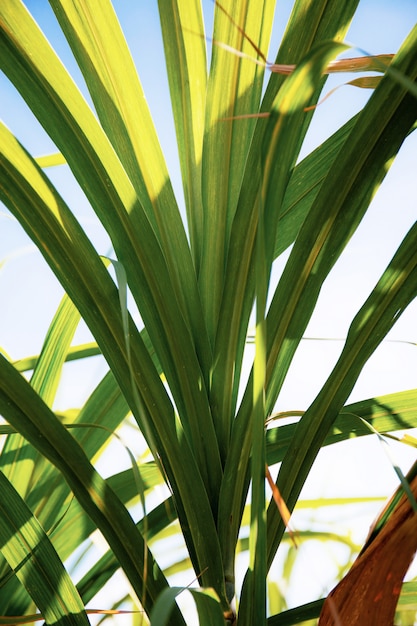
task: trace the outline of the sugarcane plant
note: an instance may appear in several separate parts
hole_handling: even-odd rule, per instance
[[[91,623],[90,602],[119,569],[130,582],[115,604],[95,608],[110,612],[131,606],[131,623],[186,624],[176,599],[182,588],[170,584],[170,573],[185,571],[201,624],[291,624],[319,617],[324,599],[289,611],[273,612],[267,574],[281,544],[298,540],[289,520],[320,448],[351,437],[417,426],[417,389],[346,404],[363,367],[417,293],[417,225],[411,227],[388,266],[354,318],[336,364],[311,406],[281,427],[273,415],[280,393],[325,281],[367,211],[372,198],[417,120],[417,27],[413,28],[396,55],[370,56],[350,50],[343,40],[360,0],[296,0],[273,64],[266,61],[275,7],[275,0],[227,1],[214,5],[214,32],[207,32],[199,0],[160,0],[158,4],[184,194],[184,213],[177,201],[135,65],[110,0],[49,0],[85,82],[92,104],[86,100],[21,0],[0,2],[0,66],[55,145],[56,152],[43,158],[31,154],[3,123],[0,128],[0,199],[37,247],[65,292],[38,356],[17,361],[4,352],[0,357],[0,405],[3,443],[0,458],[0,615],[14,623],[39,619],[59,626]],[[300,150],[330,72],[373,72],[351,82],[373,90],[361,111],[300,162]],[[57,411],[54,404],[65,362],[84,363],[94,355],[102,355],[108,371],[78,410]],[[51,165],[69,169],[109,238],[112,251],[99,249],[85,233],[74,206],[64,200],[48,174]],[[146,442],[146,453],[139,458],[126,446],[132,464],[105,479],[95,467],[96,459],[116,437],[117,428],[134,420],[133,436]],[[409,564],[414,550],[413,473],[401,483],[407,499],[395,496],[376,526],[375,537],[394,519],[394,535],[403,539]],[[323,609],[322,623],[348,624],[392,623],[398,593],[375,622],[369,621],[369,595],[362,598],[361,615],[349,603],[349,591],[339,607],[336,592]],[[69,561],[98,530],[108,546],[96,563],[84,558],[86,572],[76,582]],[[173,532],[182,537],[187,552],[170,568],[163,566],[153,542],[161,537],[168,545]],[[240,549],[249,551],[243,584],[236,586],[236,556]],[[80,319],[90,328],[92,343],[72,345]],[[273,262],[292,247],[275,287],[270,287]],[[243,361],[254,324],[253,366],[247,374]],[[382,582],[371,578],[372,590],[383,593]],[[369,566],[356,567],[369,583]],[[395,570],[396,590],[405,572]],[[159,501],[155,500],[159,485],[167,487]],[[247,544],[240,533],[245,525],[249,528]],[[280,463],[276,482],[270,468]]]

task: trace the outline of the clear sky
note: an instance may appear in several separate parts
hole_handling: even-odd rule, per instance
[[[346,253],[326,281],[317,309],[305,336],[312,338],[344,338],[349,324],[417,216],[417,179],[415,169],[417,149],[417,137],[415,132],[403,147]],[[17,223],[0,204],[0,261],[7,260],[0,272],[0,345],[13,359],[40,352],[44,335],[61,298],[62,291],[43,261]],[[167,161],[179,202],[182,202],[179,170],[156,1],[116,0],[114,4],[136,63]],[[308,487],[308,495],[335,495],[342,475],[349,475],[346,488],[350,495],[366,495],[376,491],[387,494],[397,485],[394,473],[381,448],[376,442],[371,455],[362,453],[364,442],[347,443],[340,448],[326,451],[320,458]],[[417,0],[363,0],[348,35],[348,42],[373,54],[395,52],[417,19]],[[417,345],[385,342],[371,359],[352,395],[352,401],[417,386]],[[302,344],[280,398],[278,409],[305,409],[323,383],[343,345],[340,341],[324,342],[306,340]],[[4,76],[0,74],[0,116],[32,154],[37,156],[55,151],[54,146]],[[318,108],[303,153],[308,152],[326,138],[362,106],[368,96],[368,92],[345,86],[341,88]],[[75,207],[83,225],[101,253],[106,254],[109,248],[108,238],[97,223],[82,193],[65,166],[47,172],[71,207]],[[27,5],[88,98],[82,79],[46,0],[26,0]],[[69,396],[73,405],[83,401],[89,386],[103,371],[100,365],[93,374],[81,373],[88,388],[70,375],[65,378],[66,390],[61,396],[62,408],[67,407]],[[413,303],[399,321],[389,338],[417,343],[417,303]],[[291,2],[278,2],[274,39],[268,55],[273,60]],[[305,594],[296,588],[294,602],[308,601],[321,591],[310,581],[315,578],[314,572],[308,571],[309,585],[304,581]],[[415,454],[400,447],[397,453],[403,469],[407,470]],[[362,518],[358,533],[363,538],[377,507]],[[208,35],[211,30],[213,3],[205,0],[204,4]],[[82,329],[78,335],[80,341],[88,341],[88,333]],[[340,84],[346,80],[339,75],[331,83]]]

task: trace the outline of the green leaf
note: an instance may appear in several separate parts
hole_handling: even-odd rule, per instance
[[[346,47],[329,41],[320,45],[303,60],[281,89],[274,104],[274,108],[266,130],[263,166],[264,170],[258,224],[256,254],[256,320],[255,355],[253,381],[253,408],[251,418],[252,425],[251,476],[252,495],[251,501],[250,562],[242,593],[241,608],[244,624],[253,624],[255,619],[262,625],[266,619],[266,575],[267,571],[266,556],[265,473],[265,446],[264,425],[268,415],[268,408],[265,401],[265,393],[267,381],[267,346],[265,313],[269,280],[272,264],[279,209],[282,203],[292,165],[291,159],[299,136],[300,114],[313,96],[323,72],[330,60]],[[282,152],[282,145],[288,149],[288,155]]]
[[[137,530],[128,512],[111,489],[95,470],[77,443],[32,388],[13,368],[2,356],[0,362],[0,409],[5,417],[39,452],[56,465],[68,483],[75,496],[103,534],[117,557],[138,596],[142,596],[144,579],[147,592],[143,600],[145,610],[150,611],[154,601],[167,585],[165,578],[152,557],[141,534]],[[177,624],[183,623],[178,612],[173,618]]]
[[[284,198],[277,228],[274,255],[275,259],[293,243],[310,208],[319,192],[329,170],[352,129],[356,118],[352,118],[327,140],[298,164],[293,169]]]
[[[80,319],[80,314],[68,296],[65,294],[48,330],[39,359],[36,364],[31,380],[31,385],[41,396],[48,406],[52,406],[59,383],[63,365],[66,359],[69,347]]]
[[[207,80],[206,53],[201,5],[197,1],[181,0],[167,2],[159,0],[159,11],[171,97],[181,168],[191,249],[197,276],[201,259],[201,247],[203,239],[203,211],[201,193],[201,164],[204,124],[206,89]]]
[[[417,76],[416,32],[412,33],[387,70],[385,56],[349,62],[354,70],[365,66],[385,72],[364,110],[296,166],[313,111],[325,81],[326,60],[341,44],[359,0],[296,0],[277,55],[277,66],[264,62],[273,20],[274,0],[215,3],[212,63],[207,76],[203,7],[197,0],[159,0],[159,9],[184,192],[187,224],[183,223],[137,72],[110,0],[104,0],[98,13],[94,0],[50,0],[89,91],[94,108],[90,108],[21,1],[17,1],[0,4],[0,65],[56,146],[56,155],[32,159],[6,127],[0,125],[0,198],[37,246],[93,334],[95,344],[68,348],[77,313],[67,316],[68,326],[54,322],[43,354],[12,364],[0,358],[0,408],[9,422],[0,431],[10,435],[0,459],[6,473],[64,562],[98,528],[107,540],[110,549],[86,571],[77,590],[83,602],[91,601],[118,568],[124,571],[148,614],[162,602],[162,619],[170,623],[185,623],[166,578],[193,569],[204,594],[193,591],[200,623],[213,625],[236,620],[230,604],[235,594],[236,549],[250,552],[250,569],[237,599],[240,624],[296,623],[317,617],[321,601],[265,619],[266,571],[280,541],[288,541],[274,504],[265,521],[264,462],[282,463],[278,487],[292,509],[319,448],[367,432],[362,416],[380,433],[416,425],[415,391],[344,406],[364,364],[415,294],[417,234],[410,232],[379,284],[354,321],[337,366],[313,405],[293,424],[271,426],[270,417],[325,280],[367,210],[372,197],[405,138],[416,125],[415,80]],[[77,220],[78,206],[68,207],[40,168],[65,162],[112,242],[114,265],[110,275]],[[156,460],[128,470],[103,481],[92,466],[130,411]],[[73,360],[73,366],[98,353],[111,369],[84,405],[53,414],[51,408],[63,362]],[[30,615],[37,609],[3,557],[0,562],[0,614]],[[246,335],[256,299],[257,331],[255,367],[244,390]],[[186,547],[162,572],[151,551],[162,554],[175,534]],[[273,259],[294,245],[275,293],[268,289]],[[128,312],[129,295],[144,327],[140,333]],[[334,540],[328,535],[304,531],[301,539]],[[287,78],[274,71],[285,65],[299,68]],[[155,487],[164,483],[171,496],[162,502]],[[144,515],[134,523],[128,511],[138,512],[141,497]],[[17,372],[36,369],[30,385]],[[272,70],[263,98],[263,70]],[[89,559],[89,550],[79,559],[82,568]],[[247,500],[251,481],[251,521]],[[338,71],[344,61],[329,68]]]
[[[199,617],[199,626],[224,626],[224,619],[218,599],[214,591],[210,589],[199,589],[175,587],[171,587],[161,594],[152,612],[150,622],[152,626],[164,626],[169,623],[170,617],[175,604],[176,597],[181,593],[185,591],[190,592],[195,602]]]
[[[224,282],[224,269],[229,247],[230,230],[235,212],[244,168],[253,130],[256,124],[250,119],[244,133],[235,131],[236,122],[227,118],[258,110],[260,101],[264,69],[214,45],[206,102],[206,130],[203,148],[202,190],[204,213],[203,228],[202,261],[199,282],[210,339],[214,345]],[[251,50],[243,35],[243,30],[262,47],[267,48],[272,25],[273,3],[269,1],[261,6],[246,1],[233,11],[233,21],[229,16],[234,5],[231,1],[215,8],[214,39],[231,45],[235,48]]]
[[[194,378],[194,356],[180,374],[188,388],[187,397],[192,403],[197,397],[206,407],[202,414],[195,409],[184,416],[191,421],[197,445],[194,449],[190,443],[192,435],[187,423],[175,422],[173,406],[145,344],[131,320],[129,324],[133,368],[138,391],[142,398],[142,410],[138,412],[135,394],[132,388],[118,293],[101,260],[94,250],[68,208],[33,161],[11,134],[4,127],[0,127],[0,138],[4,146],[0,162],[0,176],[5,183],[0,195],[12,211],[16,213],[49,262],[94,334],[103,354],[111,367],[137,421],[150,446],[156,441],[171,488],[179,495],[177,501],[179,516],[183,520],[192,561],[197,571],[208,571],[203,576],[204,583],[224,586],[224,577],[213,514],[216,508],[220,467],[217,444],[208,445],[214,435],[212,418],[203,419],[208,403],[201,377]],[[181,340],[170,326],[172,340],[180,346]],[[211,542],[200,542],[201,534],[211,538]],[[191,381],[188,377],[189,367],[193,372]],[[188,459],[187,466],[183,462],[184,457]],[[203,476],[208,480],[204,485]],[[196,464],[199,457],[201,465]]]
[[[398,430],[414,428],[417,426],[417,389],[405,391],[365,400],[344,406],[340,411],[334,423],[328,432],[322,446],[329,445],[354,437],[370,435],[369,429],[358,417],[369,422],[378,432],[383,434]],[[271,465],[281,462],[286,452],[290,447],[297,425],[296,423],[268,429],[266,433],[267,445],[267,463]]]
[[[28,505],[46,529],[50,528],[56,521],[56,516],[61,514],[65,500],[68,496],[68,488],[65,482],[57,479],[56,472],[49,462],[19,434],[10,434],[4,443],[0,458],[0,466],[4,474],[21,496],[26,499]],[[67,296],[64,296],[47,333],[40,357],[36,361],[31,379],[31,384],[49,406],[53,403],[62,371],[62,367],[71,341],[80,318],[79,313]],[[40,483],[48,484],[50,496],[45,503],[44,495],[40,495],[39,487]],[[9,599],[5,598],[0,601],[0,610],[6,610]],[[39,494],[37,498],[29,498],[33,490]],[[8,590],[11,595],[11,585],[16,585],[14,581],[9,584]]]
[[[90,342],[88,343],[70,347],[67,352],[65,362],[68,362],[85,358],[92,356],[102,355],[100,350],[95,342]],[[14,361],[13,364],[19,372],[25,372],[34,369],[39,358],[39,354],[38,355],[30,356]]]
[[[2,553],[35,602],[48,626],[56,625],[63,626],[80,626],[89,624],[81,599],[57,554],[41,526],[4,474],[0,471],[0,483],[2,495],[0,499],[0,545]]]
[[[247,482],[247,469],[250,447],[248,439],[252,381],[248,387],[248,403],[244,408],[245,419],[238,418],[233,424],[239,388],[243,354],[248,324],[253,304],[254,292],[254,246],[257,222],[258,198],[261,185],[261,151],[267,122],[263,119],[258,119],[247,158],[237,206],[230,232],[229,254],[226,260],[223,296],[221,307],[223,314],[220,318],[214,354],[215,365],[211,397],[216,411],[233,426],[230,437],[230,446],[220,498],[220,535],[224,553],[233,560],[235,539],[237,535],[244,489]],[[280,63],[298,63],[315,44],[334,38],[340,41],[343,37],[357,6],[357,0],[345,3],[324,1],[307,4],[302,0],[295,3],[276,61]],[[272,74],[261,106],[261,112],[269,113],[274,99],[286,78],[277,74]],[[311,119],[311,112],[304,115],[299,127],[299,135],[294,154],[290,154],[289,147],[282,148],[287,164],[295,164],[301,145]],[[249,120],[233,120],[235,133],[244,133]],[[324,78],[318,86],[315,99],[319,98]],[[304,217],[302,214],[293,229],[298,230]],[[291,243],[290,239],[285,242],[285,247]],[[225,521],[232,518],[232,525]],[[284,176],[289,175],[283,167]]]
[[[155,233],[164,255],[175,296],[191,329],[198,352],[208,369],[209,347],[202,319],[200,298],[197,289],[196,277],[184,228],[171,185],[163,156],[139,78],[114,10],[109,0],[102,1],[98,15],[94,1],[88,0],[77,0],[71,3],[54,0],[51,4],[76,58],[85,79],[103,128],[135,189],[139,201]],[[131,238],[141,239],[143,227],[134,219],[130,219]],[[113,237],[114,245],[120,261],[124,260]],[[126,270],[129,271],[128,265],[125,261]]]
[[[53,404],[61,375],[64,361],[75,331],[80,319],[80,315],[68,297],[64,296],[48,330],[39,359],[37,360],[31,380],[31,385],[49,406]],[[48,470],[48,464],[45,464],[44,459],[32,449],[30,450],[23,438],[18,435],[11,435],[7,439],[3,447],[0,459],[0,464],[7,478],[12,481],[15,488],[23,498],[29,492],[31,488]],[[13,463],[8,462],[9,457],[13,459]]]
[[[417,222],[410,230],[373,291],[352,322],[344,348],[332,372],[316,398],[299,422],[290,447],[284,459],[278,476],[277,483],[282,495],[290,509],[294,506],[308,473],[321,445],[343,404],[349,395],[365,363],[407,306],[417,295]],[[269,563],[271,563],[281,535],[284,529],[273,508],[271,506],[268,513],[269,529]]]
[[[267,413],[272,410],[296,349],[314,309],[323,282],[350,238],[367,208],[375,190],[385,175],[389,164],[414,124],[417,114],[417,101],[385,76],[368,103],[358,117],[349,137],[330,170],[303,224],[272,300],[268,313],[268,360]],[[240,445],[230,453],[230,471],[235,478],[233,483],[224,481],[227,486],[227,510],[233,510],[233,518],[240,513],[241,490],[247,490],[247,474],[242,471],[236,472],[237,463],[241,468],[244,454],[249,458],[248,427],[251,411],[250,381],[235,422],[232,440]],[[394,61],[404,71],[416,76],[416,47],[406,43]],[[410,40],[415,42],[415,33],[411,32]],[[335,418],[342,405],[336,409]]]
[[[318,618],[325,599],[320,599],[292,609],[285,611],[278,615],[271,616],[267,621],[268,626],[292,626],[296,624],[303,623],[309,620]]]
[[[214,510],[216,509],[217,487],[221,474],[221,467],[218,446],[205,390],[209,373],[202,370],[189,326],[175,288],[176,283],[169,269],[169,261],[155,230],[107,136],[47,42],[23,7],[5,5],[0,11],[3,22],[3,36],[0,40],[0,60],[4,71],[20,90],[61,151],[111,238],[118,259],[124,266],[132,292],[159,358],[182,420],[188,443],[194,453]],[[73,294],[75,279],[66,271],[64,286],[76,302]],[[5,202],[17,204],[16,198],[2,198]],[[24,47],[18,38],[25,32]],[[204,439],[206,446],[202,445],[201,428],[204,428]],[[31,80],[25,81],[26,72],[30,74]],[[67,285],[72,281],[72,289]],[[113,334],[111,330],[106,340]]]
[[[81,597],[86,604],[92,599],[111,578],[120,566],[118,561],[113,552],[109,550],[96,562],[82,578],[77,585]],[[146,529],[142,519],[138,524],[139,529],[144,535],[147,541],[150,541],[176,519],[176,514],[172,499],[168,499],[159,505],[148,514],[147,518]],[[65,519],[61,531],[61,525],[59,530],[61,542],[65,542],[66,538],[72,527],[72,522],[78,512],[74,513]],[[109,483],[121,497],[127,490],[119,491],[120,485],[119,475],[109,480]],[[84,528],[87,524],[87,533],[90,526],[91,528],[91,522],[87,519],[84,523]],[[190,562],[187,558],[187,565],[186,569],[189,569]],[[133,491],[130,488],[128,495]],[[123,499],[124,503],[128,498]],[[129,481],[130,486],[133,483]]]

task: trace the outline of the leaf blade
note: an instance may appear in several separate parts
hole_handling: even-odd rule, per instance
[[[15,571],[17,576],[25,587],[42,613],[46,623],[51,625],[57,623],[70,626],[88,626],[89,622],[85,612],[83,603],[63,565],[44,531],[22,499],[1,471],[0,480],[2,496],[0,500],[0,530],[1,552]]]

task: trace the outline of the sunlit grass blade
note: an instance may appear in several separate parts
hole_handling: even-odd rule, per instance
[[[229,245],[230,230],[234,215],[251,136],[250,125],[255,129],[255,122],[250,122],[244,133],[235,132],[234,122],[223,121],[225,117],[259,108],[262,85],[263,69],[214,46],[207,90],[205,135],[203,149],[202,191],[204,212],[204,238],[202,248],[202,260],[199,282],[210,338],[214,346],[223,289],[224,267]],[[263,47],[268,45],[270,34],[274,4],[268,0],[261,8],[245,1],[233,9],[233,21],[239,23],[241,30],[247,32]],[[217,6],[215,12],[214,39],[235,43],[234,47],[248,47],[248,43],[227,14],[232,12],[233,3],[222,3],[223,10]],[[223,159],[217,158],[220,153]]]
[[[59,623],[66,626],[88,626],[89,622],[84,610],[84,606],[68,574],[43,529],[12,485],[0,471],[0,482],[2,496],[0,500],[0,518],[1,550],[3,555],[15,571],[17,576],[32,597],[48,625]]]
[[[269,278],[272,265],[279,208],[282,204],[291,169],[293,165],[294,142],[298,142],[300,117],[306,104],[312,97],[323,72],[329,61],[345,47],[331,42],[320,46],[306,58],[289,78],[278,95],[266,133],[263,160],[263,182],[257,231],[256,254],[256,319],[255,352],[253,375],[253,409],[251,417],[252,426],[251,475],[251,494],[250,563],[242,594],[241,609],[244,621],[249,626],[256,618],[261,625],[266,622],[266,553],[265,534],[266,528],[265,505],[265,424],[270,408],[266,405],[265,398],[267,375],[267,325],[265,320]],[[276,161],[276,152],[281,149],[280,158]],[[282,154],[282,148],[289,150],[287,155]]]
[[[15,5],[11,8],[8,4],[0,7],[4,35],[0,39],[0,59],[4,70],[30,104],[35,114],[48,131],[65,158],[111,238],[118,259],[124,266],[131,290],[159,357],[189,440],[214,507],[221,470],[218,448],[206,392],[206,377],[201,367],[190,329],[186,322],[167,262],[156,233],[138,198],[134,188],[101,126],[45,39],[22,5]],[[26,46],[22,47],[18,42],[21,31],[26,33]],[[26,71],[32,76],[30,84],[23,78]],[[201,428],[204,429],[205,446],[202,445]],[[191,432],[197,433],[193,440]]]
[[[48,330],[41,353],[35,367],[31,380],[31,385],[41,396],[48,406],[52,406],[56,393],[62,371],[62,367],[66,359],[69,347],[79,322],[81,318],[80,314],[69,297],[65,294],[62,300]]]
[[[333,42],[327,42],[318,46],[298,65],[296,70],[288,79],[277,95],[271,114],[265,134],[263,149],[263,172],[262,195],[265,210],[265,231],[266,235],[265,248],[267,267],[269,272],[274,256],[274,246],[277,233],[278,218],[290,177],[291,172],[295,164],[295,158],[299,137],[299,129],[303,121],[305,107],[311,100],[316,92],[324,70],[329,60],[346,49],[346,45]],[[288,154],[282,154],[284,147]]]
[[[55,276],[43,265],[46,277],[61,282],[66,300],[53,321],[41,354],[14,361],[9,335],[0,354],[0,435],[9,437],[0,454],[0,480],[8,493],[0,520],[7,560],[0,551],[0,616],[37,617],[25,568],[37,564],[34,557],[20,559],[38,540],[31,531],[39,527],[58,557],[40,568],[41,586],[55,585],[54,564],[68,568],[82,617],[87,603],[96,611],[137,610],[124,618],[133,626],[147,622],[184,626],[190,605],[200,626],[292,624],[317,619],[323,600],[288,610],[287,582],[297,588],[308,545],[344,555],[329,574],[341,579],[360,548],[351,535],[317,526],[340,512],[366,511],[378,501],[371,486],[370,497],[299,498],[317,454],[326,446],[345,441],[341,449],[372,445],[372,440],[354,440],[374,432],[392,438],[405,427],[403,442],[417,448],[411,429],[417,426],[417,389],[346,404],[366,364],[409,304],[417,301],[417,223],[405,235],[386,234],[397,253],[353,321],[333,370],[310,407],[296,394],[288,404],[285,395],[300,364],[297,352],[310,322],[326,303],[325,282],[356,247],[351,239],[370,207],[374,195],[406,139],[417,126],[417,26],[396,54],[336,59],[360,0],[290,0],[288,25],[281,31],[285,9],[274,0],[161,0],[142,7],[104,0],[97,9],[95,0],[50,0],[50,9],[14,0],[0,4],[0,67],[4,73],[5,116],[14,132],[0,123],[0,219],[10,233],[2,259],[21,258],[1,276],[7,321],[11,318],[8,302],[31,321],[25,332],[35,331],[35,317],[23,297],[44,309],[30,278],[30,259],[23,281],[9,283],[28,260],[13,247],[14,236],[29,237]],[[361,111],[301,161],[321,124],[319,104],[329,71],[377,71],[378,77],[355,78],[351,85],[374,89]],[[172,153],[163,155],[148,104],[153,102],[154,85],[144,91],[135,66],[137,57],[145,87],[149,68],[159,95],[160,129],[175,125],[177,147],[170,132],[160,138]],[[397,494],[379,517],[368,542],[380,541],[396,514]],[[302,551],[295,551],[288,522],[294,508],[301,519],[315,520],[308,528],[294,521]],[[80,315],[92,337],[91,343],[69,347]],[[415,546],[415,518],[403,536],[408,559]],[[334,97],[325,106],[340,119],[350,114],[338,102]],[[158,19],[159,14],[171,100],[164,95],[165,79]],[[26,529],[15,516],[28,514],[31,545],[19,541]],[[269,37],[284,31],[277,55],[268,50]],[[177,167],[178,155],[183,187],[175,198]],[[189,582],[187,609],[177,595]],[[65,384],[77,372],[76,396]],[[135,29],[135,19],[144,19],[143,37]],[[107,366],[110,370],[99,383],[91,381]],[[111,621],[105,612],[90,621]],[[171,183],[164,157],[173,165]],[[389,549],[395,559],[402,542]],[[409,477],[415,486],[417,464]],[[213,51],[209,71],[206,50]]]
[[[65,482],[55,483],[55,489],[51,484],[51,479],[54,472],[53,466],[18,433],[8,436],[2,448],[0,459],[0,466],[4,474],[21,496],[26,498],[34,513],[47,530],[52,526],[57,516],[61,514],[63,505],[68,495],[68,488]],[[67,296],[64,296],[52,321],[45,339],[41,354],[34,365],[34,371],[31,377],[31,384],[49,406],[53,404],[60,379],[67,352],[80,318],[79,313]],[[42,481],[49,486],[50,496],[46,501],[37,489]],[[30,498],[34,491],[38,493],[34,498]],[[15,585],[13,580],[10,584]]]
[[[251,494],[249,548],[249,565],[246,575],[242,592],[239,621],[248,626],[254,623],[265,624],[266,616],[266,537],[265,450],[265,426],[266,416],[265,409],[266,351],[267,344],[265,315],[270,268],[268,261],[264,207],[264,198],[262,197],[259,207],[256,254],[256,316],[255,349],[253,386],[253,401],[251,439],[252,444],[251,455]]]
[[[354,119],[350,120],[320,146],[299,163],[293,170],[284,198],[277,228],[274,255],[275,259],[293,243],[310,208],[320,189],[333,162],[337,156],[353,127]]]
[[[85,604],[91,601],[94,597],[111,578],[120,566],[118,561],[113,552],[109,550],[95,563],[89,569],[81,579],[77,585],[80,594]],[[146,530],[142,520],[138,522],[138,527],[148,542],[152,542],[153,538],[164,537],[164,531],[176,518],[176,513],[173,501],[170,498],[159,505],[149,512],[148,517],[147,529]],[[64,542],[71,525],[72,520],[77,513],[73,513],[73,518],[64,519],[64,526],[60,534],[60,542]],[[116,490],[123,486],[118,475],[109,480],[109,484]],[[132,481],[129,481],[130,487],[128,492],[125,488],[121,492],[121,496],[126,495],[123,499],[126,503],[133,494]],[[88,529],[92,530],[92,524],[87,519],[86,524]],[[185,570],[190,568],[190,561],[187,559]],[[169,575],[169,569],[165,573]]]
[[[217,334],[219,319],[228,319],[229,332],[234,325],[227,311],[220,306],[224,291],[225,266],[230,243],[230,234],[237,203],[248,150],[256,123],[247,126],[244,133],[237,132],[233,122],[223,119],[228,115],[234,115],[254,107],[259,108],[264,70],[214,46],[207,90],[205,128],[202,161],[202,196],[204,213],[201,269],[199,276],[199,283],[207,326],[212,346],[216,345],[211,376],[210,402],[222,459],[224,464],[229,444],[232,419],[231,405],[233,390],[233,381],[224,378],[223,358],[218,356]],[[271,31],[274,3],[269,0],[260,7],[248,2],[243,2],[237,7],[232,3],[217,4],[215,9],[214,38],[233,42],[239,47],[249,46],[242,34],[244,30],[264,48],[268,45]],[[240,28],[236,28],[236,21]]]
[[[167,184],[168,174],[145,97],[129,50],[113,7],[108,0],[102,2],[100,11],[88,0],[76,0],[69,2],[54,0],[51,4],[63,32],[69,43],[86,82],[103,128],[115,149],[156,231],[159,232],[161,223],[157,216],[157,205],[153,206],[152,202],[157,202],[163,187]],[[167,207],[176,208],[170,197]],[[142,130],[138,134],[138,127]]]
[[[370,434],[369,428],[355,416],[360,416],[363,420],[367,420],[379,433],[388,433],[406,428],[411,429],[417,427],[417,388],[406,391],[370,399],[347,405],[341,409],[333,425],[326,436],[322,445],[329,445],[355,437],[362,437]],[[268,429],[266,434],[267,448],[267,461],[270,465],[281,462],[290,445],[298,423]]]
[[[62,154],[58,153],[55,153],[37,157],[35,159],[40,168],[46,169],[45,168],[53,167],[66,164],[66,161]]]
[[[101,356],[102,352],[95,341],[70,346],[66,355],[65,362],[75,361],[94,356]],[[21,372],[29,371],[34,369],[39,358],[39,355],[30,356],[24,357],[13,362],[13,365]],[[154,349],[145,328],[140,333],[147,350],[151,356],[159,375],[162,376],[163,372],[158,360]]]
[[[285,194],[278,222],[274,254],[274,259],[293,243],[306,215],[319,191],[331,165],[342,147],[351,130],[354,120],[351,120],[293,169]],[[250,271],[251,257],[238,258],[231,255],[233,266],[228,268],[235,279],[234,284],[228,284],[225,293],[225,306],[233,306],[232,323],[222,325],[226,317],[220,319],[221,325],[217,348],[222,356],[213,374],[213,386],[218,384],[221,397],[222,415],[233,414],[237,397],[237,385],[241,364],[241,353],[236,353],[237,345],[242,353],[247,330],[243,323],[247,321],[252,303],[250,299],[246,299],[246,311],[239,311],[237,306],[247,289],[245,274]],[[232,246],[232,250],[243,241],[247,243],[250,239],[255,228],[255,222],[242,228]],[[239,330],[239,324],[235,316],[242,314],[242,325]],[[244,216],[242,215],[235,225],[241,227]],[[225,376],[231,376],[233,380],[226,385]],[[230,389],[230,393],[225,393],[226,389]]]
[[[68,362],[85,358],[102,355],[98,345],[94,342],[88,342],[88,343],[70,347],[67,352],[65,362]],[[39,358],[39,355],[30,356],[24,357],[13,362],[14,367],[21,372],[25,372],[34,369]]]
[[[242,180],[237,208],[231,228],[229,254],[226,260],[222,305],[222,311],[228,313],[221,316],[216,339],[215,359],[216,365],[213,378],[214,397],[221,399],[221,415],[235,415],[244,347],[249,317],[253,306],[254,290],[254,247],[257,219],[257,205],[259,190],[261,186],[261,164],[260,153],[264,135],[266,120],[262,119],[257,121]],[[325,40],[343,38],[357,5],[356,1],[341,4],[336,1],[310,3],[307,8],[305,2],[296,2],[277,57],[277,62],[288,62],[289,58],[297,64],[315,44]],[[249,453],[246,437],[248,426],[240,421],[235,424],[231,440],[233,449],[226,466],[226,478],[223,482],[220,505],[225,519],[229,519],[231,506],[233,523],[224,529],[221,522],[220,533],[226,554],[233,549],[234,536],[238,531],[239,510],[242,497],[240,483],[246,481],[245,460]],[[261,111],[270,112],[274,98],[286,78],[273,73],[269,80],[268,87],[262,102]],[[311,113],[307,113],[299,127],[299,138],[294,155],[289,155],[289,147],[283,147],[282,152],[290,164],[295,162],[311,118]],[[250,120],[233,120],[234,133],[243,133]],[[318,99],[322,85],[321,81],[314,98]],[[293,227],[296,232],[303,218]],[[333,157],[329,152],[330,164]]]
[[[270,118],[265,134],[262,154],[258,156],[262,160],[263,172],[263,179],[261,195],[262,211],[264,224],[258,223],[257,237],[262,239],[261,253],[255,255],[255,263],[257,315],[257,326],[260,322],[260,311],[265,311],[269,278],[273,260],[277,228],[280,211],[295,160],[304,114],[303,108],[311,99],[320,82],[323,69],[331,59],[344,47],[340,44],[329,42],[317,47],[316,51],[311,53],[289,78],[277,97],[275,115]],[[248,411],[245,432],[236,432],[236,422],[234,427],[236,448],[236,457],[232,460],[241,466],[243,458],[248,462],[251,446],[251,432],[249,415],[252,415],[252,389],[256,376],[256,359],[255,357],[254,374],[246,389],[245,399],[247,403],[245,407]],[[228,507],[235,502],[232,519],[237,516],[236,525],[240,518],[238,514],[247,484],[248,473],[240,469],[238,478],[234,477],[234,491],[229,494]],[[267,417],[272,408],[267,401],[263,406],[263,429]],[[263,321],[263,339],[267,345],[270,340],[266,333],[267,322]],[[265,368],[263,386],[265,394],[268,374]],[[243,283],[244,294],[248,295],[248,285]],[[261,470],[264,478],[265,459]],[[236,480],[240,485],[236,490]],[[259,382],[256,387],[259,394]],[[267,359],[267,351],[263,354]],[[230,525],[226,532],[230,533]]]
[[[86,237],[84,232],[60,197],[27,154],[5,127],[1,127],[1,136],[3,148],[0,172],[3,180],[8,181],[3,186],[1,196],[12,212],[19,217],[32,239],[36,242],[44,256],[85,319],[94,329],[94,333],[103,353],[110,365],[119,364],[113,369],[123,390],[130,397],[129,370],[124,357],[125,347],[118,294],[113,282],[99,257]],[[162,392],[163,386],[159,376],[149,362],[149,354],[142,344],[142,366],[147,360],[149,365],[147,377],[152,377]],[[131,328],[131,344],[136,343],[135,337],[139,339],[132,323]],[[172,405],[168,402],[165,406],[172,413]],[[164,397],[157,393],[160,402]],[[92,290],[94,284],[98,287]]]
[[[417,108],[417,101],[404,90],[402,94],[396,85],[386,75],[357,119],[354,129],[328,174],[329,185],[324,183],[300,231],[272,300],[268,315],[268,368],[267,409],[274,405],[298,344],[302,337],[318,297],[321,285],[361,220],[377,187],[385,175],[389,164],[414,124]],[[414,30],[403,48],[397,55],[394,63],[415,76],[416,35]],[[241,428],[246,432],[246,425],[250,411],[250,397],[248,391],[242,403],[241,412],[243,422]],[[240,415],[236,423],[240,423]]]
[[[204,38],[196,35],[205,32],[200,3],[176,0],[171,2],[159,2],[159,12],[164,43],[165,55],[180,161],[191,249],[197,274],[201,260],[201,246],[203,238],[203,217],[201,193],[201,163],[205,113],[206,82],[207,84],[206,49]]]
[[[69,3],[56,0],[51,4],[73,51],[88,87],[104,131],[115,149],[132,184],[162,248],[176,297],[190,328],[200,356],[207,371],[209,364],[209,349],[205,329],[202,323],[201,306],[194,269],[183,223],[174,195],[165,162],[139,78],[114,9],[108,0],[101,2],[99,14],[93,0],[79,0]],[[129,223],[132,231],[139,227],[133,218]]]

